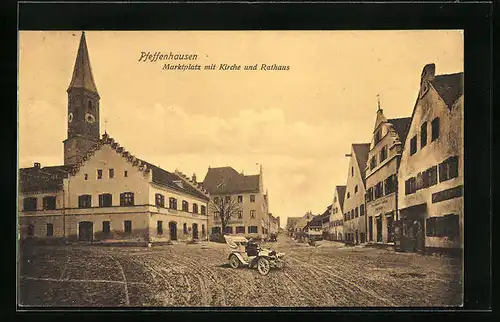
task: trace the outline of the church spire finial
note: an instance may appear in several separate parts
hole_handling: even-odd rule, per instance
[[[381,110],[380,105],[380,96],[381,95],[377,94],[378,109],[379,112]]]

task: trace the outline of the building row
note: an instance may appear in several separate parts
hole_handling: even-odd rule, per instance
[[[226,233],[239,233],[262,237],[279,229],[279,218],[269,213],[268,192],[264,192],[262,166],[259,175],[246,176],[229,167],[210,168],[203,182],[198,182],[195,175],[190,178],[179,171],[168,171],[136,156],[122,146],[106,132],[101,137],[99,128],[100,98],[93,76],[85,36],[82,32],[71,81],[67,91],[68,98],[67,137],[64,141],[64,165],[42,167],[40,163],[19,170],[18,225],[19,238],[65,239],[86,241],[103,240],[128,240],[150,242],[199,239],[207,239],[211,233],[221,232],[212,205],[220,198],[234,198],[239,210],[234,215],[226,229]]]
[[[435,64],[429,64],[424,67],[421,75],[419,92],[411,116],[402,118],[386,118],[379,102],[370,143],[352,144],[350,153],[346,155],[350,158],[345,185],[335,186],[332,204],[328,206],[329,218],[322,226],[323,236],[328,239],[341,241],[351,244],[367,244],[394,245],[397,249],[423,252],[446,251],[458,254],[463,249],[464,139],[464,114],[463,73],[435,75]],[[305,217],[289,218],[287,224],[288,234],[293,235],[307,228],[303,221]]]

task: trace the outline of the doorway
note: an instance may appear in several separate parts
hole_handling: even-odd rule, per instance
[[[377,238],[377,242],[381,242],[380,243],[383,241],[382,238],[382,220],[381,216],[378,216],[376,219]]]
[[[355,235],[356,241],[356,245],[359,245],[359,237],[358,230],[356,230]]]
[[[170,240],[177,240],[177,226],[175,222],[169,222],[169,228],[170,236]]]
[[[393,225],[394,223],[394,218],[392,214],[391,216],[387,217],[387,243],[391,243],[394,242],[394,229]]]
[[[192,227],[193,239],[197,239],[199,238],[198,235],[198,224],[194,223],[193,222]]]
[[[92,241],[93,239],[93,222],[85,221],[79,223],[79,240],[82,241]]]

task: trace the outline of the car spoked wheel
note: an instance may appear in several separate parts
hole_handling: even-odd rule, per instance
[[[229,261],[230,266],[235,269],[240,267],[240,261],[237,257],[236,255],[231,255]]]
[[[265,258],[261,257],[258,261],[257,264],[257,268],[260,274],[262,275],[266,275],[269,273],[270,269],[270,265],[269,261]]]

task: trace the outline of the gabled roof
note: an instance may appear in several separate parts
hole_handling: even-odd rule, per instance
[[[400,142],[404,142],[408,133],[411,122],[411,117],[406,117],[404,118],[400,118],[388,119],[387,121],[392,124],[394,131],[398,134],[400,141]]]
[[[341,211],[343,208],[344,200],[345,196],[346,186],[344,185],[342,186],[336,186],[336,188],[338,199],[339,205],[340,203]]]
[[[186,193],[205,200],[210,200],[207,191],[198,183],[194,182],[181,172],[177,171],[172,173],[132,155],[122,147],[120,147],[118,143],[106,133],[104,133],[100,141],[94,146],[90,150],[83,158],[82,161],[74,165],[72,169],[72,175],[76,174],[84,163],[91,158],[93,154],[103,146],[108,145],[134,166],[145,173],[152,171],[153,182],[167,187],[180,192]],[[176,182],[181,181],[183,182],[182,187],[176,184]]]
[[[68,91],[73,88],[82,88],[98,94],[96,86],[94,80],[91,68],[87,45],[86,42],[85,34],[83,31],[82,33],[79,46],[73,72],[72,79],[68,88]]]
[[[456,101],[463,93],[463,72],[459,73],[439,75],[435,76],[431,83],[439,95],[450,109]]]
[[[353,151],[356,156],[356,158],[360,172],[362,177],[363,183],[365,183],[365,180],[366,166],[368,158],[368,154],[370,150],[370,143],[363,143],[361,144],[352,144]]]
[[[216,168],[209,168],[207,173],[203,182],[203,187],[212,194],[230,194],[246,192],[259,192],[260,186],[260,175],[244,175],[239,173],[231,167],[220,167]]]

